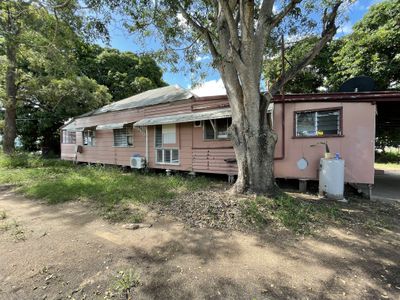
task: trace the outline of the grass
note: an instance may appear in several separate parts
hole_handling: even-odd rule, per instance
[[[296,233],[310,233],[312,226],[318,223],[322,223],[328,220],[334,220],[338,218],[340,214],[340,210],[336,204],[328,202],[324,202],[318,203],[306,201],[292,197],[286,194],[282,193],[275,198],[258,197],[254,199],[248,199],[241,203],[241,207],[242,213],[248,222],[255,225],[259,228],[264,228],[268,223],[276,221],[285,227]]]
[[[10,232],[16,242],[19,241],[25,241],[26,239],[25,232],[23,228],[18,222],[14,220],[10,221],[4,221],[4,219],[2,220],[0,220],[0,232]]]
[[[131,269],[128,270],[124,271],[119,271],[117,276],[115,277],[108,294],[112,297],[116,294],[117,295],[126,299],[133,299],[132,296],[132,290],[140,285],[140,276],[135,270]]]
[[[374,165],[375,169],[388,170],[400,170],[400,164],[398,163],[375,163]]]
[[[130,204],[168,203],[181,193],[198,189],[205,188],[210,183],[205,177],[187,178],[180,176],[169,176],[154,174],[124,173],[117,167],[76,166],[69,162],[54,159],[49,160],[33,155],[22,153],[8,157],[0,154],[0,184],[14,184],[18,186],[17,191],[28,197],[42,199],[51,204],[77,200],[91,200],[98,204],[104,217],[112,221],[122,221]],[[132,221],[143,221],[143,213],[139,211],[125,216]]]

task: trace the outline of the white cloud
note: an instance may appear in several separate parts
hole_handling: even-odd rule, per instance
[[[181,13],[179,13],[181,12],[177,13],[177,16],[179,23],[180,26],[186,28],[188,27],[187,21]]]
[[[226,91],[221,78],[217,80],[213,80],[207,81],[191,90],[192,93],[198,96],[205,96],[222,95],[226,95]]]
[[[339,27],[338,31],[346,35],[352,33],[353,31],[352,24],[348,23],[343,24],[345,25]]]
[[[209,60],[211,57],[209,55],[206,55],[202,56],[197,56],[195,60],[198,62],[200,61]]]

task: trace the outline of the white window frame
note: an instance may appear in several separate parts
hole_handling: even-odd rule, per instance
[[[176,144],[176,124],[167,124],[170,125],[174,125],[175,143],[165,143],[165,141],[164,128],[168,128],[167,131],[167,135],[172,133],[168,131],[174,131],[170,129],[173,126],[168,126],[164,127],[164,125],[161,125],[161,137],[162,141],[161,142],[161,146],[156,147],[157,143],[157,126],[154,127],[154,137],[155,159],[155,163],[159,165],[179,165],[180,163],[180,153],[179,148],[175,147],[164,147],[164,144],[168,145],[175,144]],[[173,161],[172,159],[173,155],[173,151],[176,151],[177,157],[177,159]],[[165,153],[169,152],[170,158],[170,162],[166,161],[167,154]],[[161,159],[159,159],[158,152],[162,153],[161,154]]]
[[[76,132],[66,131],[68,130],[62,130],[62,144],[76,144]]]
[[[113,147],[124,148],[134,147],[134,138],[133,125],[126,125],[122,128],[118,129],[113,129]],[[116,135],[116,131],[125,131],[121,133],[122,137],[121,139],[125,141],[126,143],[118,145],[116,143],[116,139],[115,141]],[[131,144],[128,143],[130,137],[131,139]]]
[[[163,165],[179,165],[180,163],[180,153],[179,149],[175,148],[156,148],[155,151],[155,160],[156,164]],[[166,153],[167,153],[169,152],[170,158],[170,162],[166,161]],[[173,151],[176,151],[177,157],[177,159],[173,160]],[[161,151],[161,160],[159,160],[158,152]]]
[[[82,133],[83,143],[84,146],[94,147],[95,146],[96,136],[96,130],[89,129],[85,129]],[[89,134],[89,136],[85,137],[87,134],[88,132]],[[87,139],[86,142],[85,144],[85,139]],[[91,133],[93,134],[90,134]]]

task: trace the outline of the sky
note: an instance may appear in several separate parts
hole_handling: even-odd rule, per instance
[[[210,56],[205,55],[198,58],[198,60],[206,66],[207,75],[200,85],[193,87],[193,92],[201,96],[212,95],[225,94],[225,90],[223,84],[217,71],[207,66],[210,61]],[[352,26],[363,17],[371,5],[381,2],[382,0],[357,0],[350,8],[347,15],[349,20],[339,24],[339,28],[336,37],[340,37],[352,32]],[[131,51],[135,53],[143,52],[141,46],[135,44],[134,37],[130,34],[121,26],[113,25],[110,29],[110,33],[111,37],[110,46],[118,49],[122,51]],[[168,70],[168,66],[162,66],[165,68],[163,77],[164,81],[171,85],[178,85],[184,88],[191,89],[193,84],[191,80],[192,75],[182,72],[174,73]],[[159,45],[156,40],[149,41],[146,47],[149,49],[157,49]]]

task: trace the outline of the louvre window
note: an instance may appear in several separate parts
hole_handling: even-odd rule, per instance
[[[308,111],[302,112],[295,112],[295,132],[297,137],[305,137],[328,136],[342,135],[341,122],[341,112],[340,108],[335,110]]]
[[[95,131],[93,130],[84,130],[83,133],[83,144],[87,146],[95,146]]]
[[[68,132],[70,131],[63,130],[62,133],[62,143],[65,144],[76,144],[76,132]]]
[[[228,139],[228,129],[231,124],[231,118],[225,118],[221,119],[211,120],[204,121],[204,139],[208,140],[227,139]]]
[[[114,136],[114,146],[117,147],[128,147],[133,146],[133,129],[131,124],[120,129],[115,129],[113,130]]]

